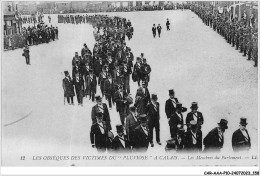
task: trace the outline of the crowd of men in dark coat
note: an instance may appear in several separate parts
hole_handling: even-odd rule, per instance
[[[226,39],[227,43],[231,44],[232,46],[236,48],[236,50],[240,50],[240,53],[243,53],[243,56],[248,56],[248,60],[253,60],[255,63],[254,67],[258,65],[258,33],[257,28],[253,27],[255,25],[250,26],[247,21],[242,19],[241,21],[236,20],[238,19],[229,20],[229,18],[217,13],[213,13],[212,9],[209,9],[201,7],[191,6],[191,10],[198,15],[207,26],[209,26],[219,33],[222,36]],[[253,22],[254,24],[254,20],[250,20]]]
[[[143,54],[136,58],[136,63],[133,65],[134,56],[130,48],[126,46],[125,39],[126,34],[125,25],[129,26],[132,23],[123,18],[115,17],[110,17],[103,15],[96,15],[92,16],[88,16],[88,21],[95,29],[94,34],[96,42],[92,53],[85,43],[81,51],[81,56],[76,52],[72,62],[72,79],[66,70],[63,82],[64,96],[67,100],[68,104],[74,104],[73,99],[76,91],[78,104],[83,106],[83,97],[87,97],[94,102],[96,100],[96,105],[92,107],[91,117],[92,121],[90,136],[92,147],[97,148],[98,152],[114,152],[118,153],[129,152],[146,152],[149,146],[154,147],[153,136],[153,131],[155,130],[157,144],[161,146],[160,133],[160,103],[159,105],[157,94],[150,94],[148,87],[150,79],[151,68]],[[175,152],[202,152],[204,147],[204,151],[220,151],[223,146],[224,140],[223,134],[227,128],[227,120],[222,119],[216,128],[209,132],[203,140],[202,135],[202,128],[204,121],[202,113],[198,111],[198,103],[193,102],[191,106],[191,110],[187,115],[186,120],[184,120],[183,113],[187,111],[175,96],[174,89],[169,90],[169,98],[165,104],[165,111],[169,124],[171,139],[167,141],[165,149],[168,152],[174,151]],[[250,138],[245,128],[246,124],[246,119],[242,118],[240,124],[240,129],[233,134],[232,142],[234,151],[250,149]],[[119,114],[121,124],[116,125],[117,137],[112,133],[111,118],[109,112],[115,102],[116,109]],[[137,89],[134,102],[130,92],[130,79],[131,75],[133,81],[138,83],[139,88]],[[99,84],[102,95],[96,95],[96,90]],[[108,102],[109,106],[101,100],[104,96]]]

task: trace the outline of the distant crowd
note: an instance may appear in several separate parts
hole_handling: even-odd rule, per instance
[[[43,43],[49,43],[50,41],[54,41],[58,39],[58,29],[57,27],[49,26],[43,23],[40,23],[35,27],[36,26],[32,27],[28,26],[27,28],[23,28],[21,33],[20,34],[6,35],[4,37],[4,49],[6,50],[18,48],[22,48],[26,46],[27,45],[37,45]]]

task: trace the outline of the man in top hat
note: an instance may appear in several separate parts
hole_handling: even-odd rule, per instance
[[[114,100],[115,86],[115,82],[110,73],[108,73],[107,76],[107,78],[104,83],[104,93],[107,100],[109,104],[109,107],[111,110],[112,106],[112,100],[114,104]]]
[[[149,103],[151,102],[150,97],[149,88],[148,90],[147,83],[144,81],[142,81],[142,86],[137,89],[137,91],[136,95],[137,97],[137,93],[140,92],[141,92],[143,99],[143,104],[145,108],[148,104]]]
[[[23,56],[24,56],[26,60],[26,64],[29,65],[30,65],[30,56],[29,51],[30,53],[28,45],[26,45],[23,51],[22,57]]]
[[[228,121],[224,119],[221,119],[220,123],[218,123],[218,127],[215,128],[210,131],[204,139],[203,141],[204,147],[205,145],[204,151],[207,152],[209,151],[214,152],[220,152],[221,148],[223,147],[224,141],[224,136],[223,134],[228,127],[228,125],[227,127]]]
[[[197,152],[201,152],[202,150],[202,133],[200,129],[198,127],[197,121],[193,120],[192,120],[188,123],[190,123],[190,130],[187,131],[184,136],[184,149],[187,151]]]
[[[106,122],[103,121],[103,114],[100,112],[96,114],[95,119],[96,122],[92,124],[91,128],[90,135],[91,144],[93,148],[96,147],[98,152],[104,153],[109,147],[110,146],[108,137],[108,133],[109,129],[108,130]]]
[[[166,28],[167,26],[167,31],[170,30],[170,23],[168,18],[167,17]]]
[[[140,85],[140,81],[142,77],[142,70],[141,72],[142,68],[141,70],[142,66],[142,62],[140,57],[137,57],[136,63],[135,63],[132,76],[134,82],[137,81],[139,87]]]
[[[154,23],[152,29],[153,36],[155,39],[156,35],[156,27]]]
[[[157,103],[158,98],[156,94],[152,94],[151,101],[152,102],[148,105],[147,110],[148,122],[148,126],[150,134],[149,133],[151,143],[151,147],[153,147],[154,146],[153,141],[153,130],[155,127],[156,135],[156,142],[160,145],[161,145],[160,138],[160,113],[159,108],[160,110],[160,105],[158,101]]]
[[[85,42],[81,51],[81,55],[82,57],[89,52],[91,53],[91,52]]]
[[[81,56],[78,55],[78,52],[75,52],[75,55],[72,60],[72,66],[75,67],[76,65],[80,65],[81,61],[82,61]]]
[[[242,151],[246,151],[250,150],[251,146],[251,140],[248,132],[246,128],[246,125],[249,123],[245,122],[248,120],[245,118],[240,118],[240,122],[239,129],[234,132],[232,136],[232,143],[233,151],[236,152]]]
[[[111,124],[110,115],[106,104],[104,103],[102,103],[102,99],[98,94],[95,98],[97,103],[96,105],[92,107],[91,118],[92,116],[92,123],[94,124],[96,121],[96,116],[98,113],[102,113],[103,115],[103,121],[105,121],[107,126],[108,130],[111,130],[112,129]]]
[[[190,125],[189,125],[192,120],[195,120],[197,123],[199,129],[201,129],[201,125],[204,123],[204,119],[202,113],[196,110],[198,110],[198,103],[196,102],[192,102],[192,104],[190,108],[191,108],[191,112],[188,113],[186,118],[186,122],[188,129],[190,129]]]
[[[132,106],[128,109],[130,109],[130,113],[127,115],[125,124],[126,134],[131,144],[131,146],[133,146],[134,140],[134,131],[137,126],[141,124],[140,123],[138,119],[137,111],[135,106]]]
[[[107,78],[107,73],[108,75],[107,68],[106,66],[103,66],[102,71],[99,75],[98,82],[99,87],[100,85],[101,94],[102,92],[102,97],[104,97],[104,85],[105,81]]]
[[[123,86],[121,85],[119,85],[117,90],[114,95],[114,100],[116,103],[116,108],[118,113],[119,111],[120,118],[122,125],[124,125],[126,114],[126,110],[127,102],[126,98],[128,94],[123,90]]]
[[[170,97],[166,102],[165,107],[165,111],[168,121],[170,120],[171,115],[173,115],[176,110],[176,104],[179,102],[177,98],[175,98],[175,93],[173,89],[169,90],[169,97]]]
[[[162,26],[161,28],[160,24],[158,24],[157,28],[159,39],[160,37],[161,32]]]
[[[68,104],[70,105],[70,100],[72,105],[74,104],[73,102],[73,98],[75,95],[73,81],[70,76],[68,71],[64,71],[65,75],[65,77],[62,82],[63,83],[62,86],[63,84],[64,93],[64,97],[68,98],[67,99]],[[64,103],[65,105],[65,102]]]
[[[150,140],[149,134],[149,130],[147,126],[147,118],[145,114],[143,114],[139,116],[140,125],[135,128],[134,133],[134,143],[133,150],[137,152],[146,152],[149,146]]]
[[[87,98],[87,95],[91,96],[88,98],[91,99],[92,97],[92,102],[94,102],[94,98],[96,93],[97,82],[96,77],[93,73],[93,71],[91,68],[89,71],[89,75],[86,76],[85,83],[86,88],[85,93]]]
[[[102,57],[98,56],[97,59],[94,64],[94,73],[98,78],[99,76],[102,71],[104,63],[103,62]]]
[[[80,72],[76,72],[74,78],[73,76],[73,80],[75,87],[75,89],[77,97],[78,105],[84,106],[83,105],[84,89],[84,83],[83,76]]]
[[[147,62],[146,58],[143,58],[143,63],[141,68],[142,76],[141,80],[142,78],[142,80],[147,82],[147,84],[150,80],[150,78],[151,68],[149,64],[147,64]]]
[[[178,128],[183,128],[184,123],[183,119],[182,110],[182,105],[181,103],[177,103],[176,106],[176,111],[170,116],[169,123],[171,136],[172,138],[176,137],[178,130]]]
[[[124,133],[124,129],[123,125],[119,124],[121,125],[116,125],[116,130],[118,135],[112,140],[112,148],[114,152],[121,153],[130,152],[131,150],[130,144],[128,140],[126,135]]]
[[[130,75],[132,72],[132,71],[127,62],[123,62],[122,72],[123,76],[122,79],[124,87],[123,89],[128,93],[130,93]]]

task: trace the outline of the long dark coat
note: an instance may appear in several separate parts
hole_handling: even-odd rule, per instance
[[[172,101],[173,100],[169,99],[166,101],[165,108],[165,112],[168,119],[175,113],[176,109],[176,105],[174,106]],[[178,99],[176,98],[174,98],[176,103],[178,103]]]
[[[112,128],[110,122],[111,122],[110,117],[110,115],[106,104],[104,103],[102,103],[103,107],[103,121],[107,123],[106,124],[108,128],[108,130],[111,130]],[[97,113],[100,112],[98,105],[97,103],[96,105],[92,107],[91,118],[92,118],[92,122],[93,124],[97,122],[96,117]]]
[[[149,145],[149,130],[147,126],[148,134],[148,135],[146,135],[141,126],[140,124],[139,126],[135,128],[134,133],[134,140],[135,140],[133,148],[134,151],[142,152],[146,152],[149,146]]]
[[[245,137],[241,131],[240,129],[239,129],[235,131],[232,136],[232,147],[234,152],[243,151],[249,150],[251,147],[251,140],[247,130],[245,129],[246,134],[247,132],[248,137],[247,142],[245,138]]]
[[[197,142],[195,143],[197,144],[193,144],[193,137],[192,137],[193,135],[191,131],[187,131],[184,136],[185,136],[184,139],[184,149],[190,151],[198,151],[196,152],[200,151],[198,152],[202,151],[202,134],[201,130],[198,130],[195,137]]]
[[[112,148],[113,152],[119,153],[123,153],[130,152],[131,150],[130,144],[128,140],[126,135],[122,138],[117,135],[112,141]],[[125,147],[124,147],[119,138],[120,138],[125,141]]]
[[[212,151],[219,152],[223,146],[224,142],[224,135],[222,139],[222,140],[219,141],[218,127],[217,129],[217,127],[213,129],[207,134],[208,135],[204,138],[203,143],[205,147],[204,150],[205,152],[210,151]]]
[[[73,83],[73,81],[70,77],[69,79],[65,78],[63,80],[64,97],[70,97],[75,96],[74,88]]]

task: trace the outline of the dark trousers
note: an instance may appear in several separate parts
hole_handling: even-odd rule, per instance
[[[149,131],[150,135],[149,133],[150,141],[153,142],[153,130],[155,127],[156,137],[156,141],[159,142],[160,142],[160,122],[155,122],[157,123],[149,124],[148,129],[149,127]]]
[[[158,35],[160,39],[160,36],[161,32],[158,32]]]
[[[82,92],[79,90],[76,91],[77,99],[78,103],[80,104],[84,103],[83,102]]]
[[[25,56],[26,62],[26,64],[30,64],[30,56],[26,57]]]
[[[124,109],[120,109],[122,110],[119,110],[120,120],[122,125],[124,126],[125,116],[125,114]]]
[[[156,37],[156,33],[153,33],[153,37],[155,38]]]
[[[170,28],[167,24],[167,30],[170,30]]]
[[[106,99],[108,100],[109,106],[111,109],[112,107],[112,96],[109,94],[105,94]]]
[[[74,103],[73,100],[73,96],[70,97],[67,97],[67,101],[70,105],[70,99],[72,104]]]

